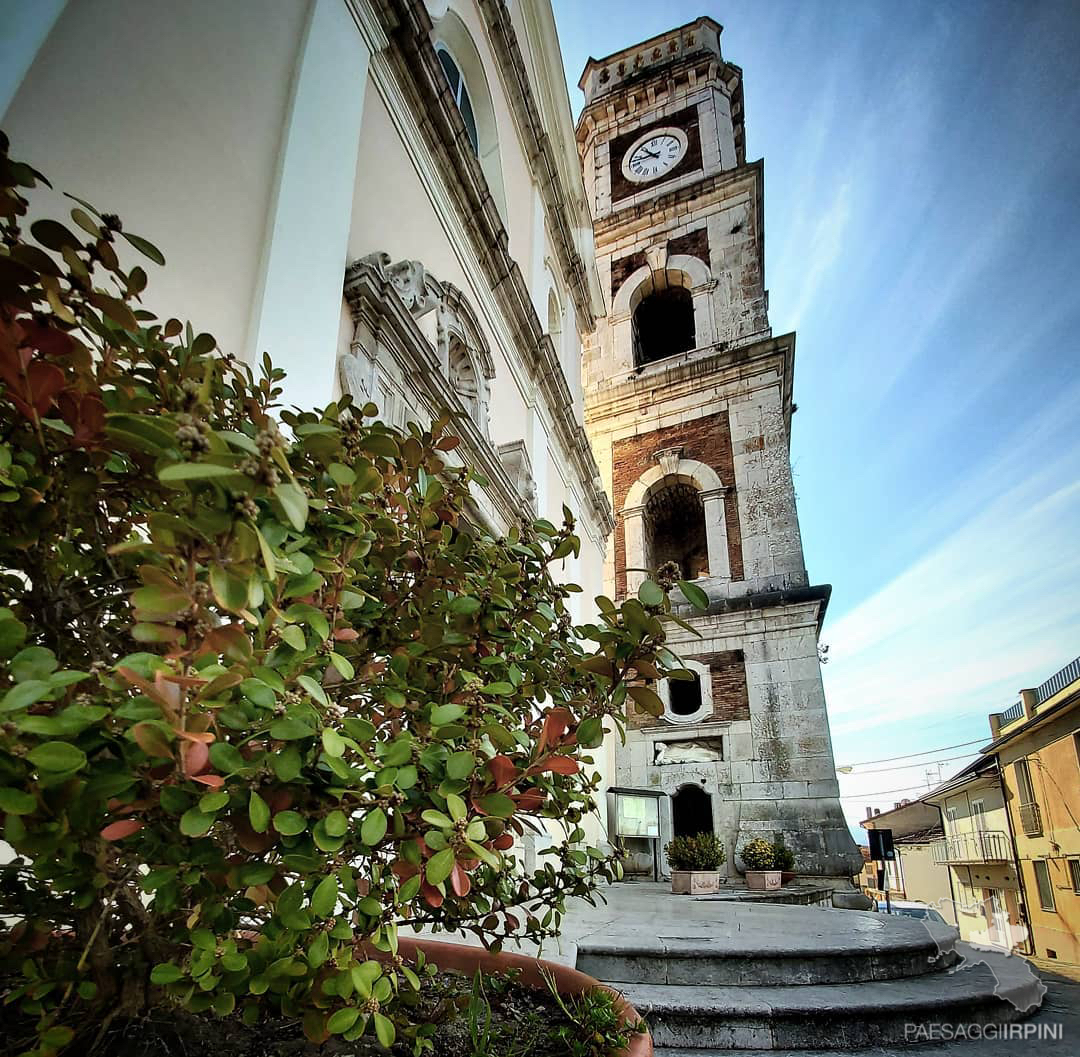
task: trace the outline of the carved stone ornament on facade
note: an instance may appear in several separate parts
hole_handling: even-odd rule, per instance
[[[664,449],[656,452],[653,457],[658,463],[665,477],[674,476],[677,472],[683,450],[683,446],[677,446]]]
[[[400,298],[415,316],[421,316],[438,305],[443,297],[442,285],[428,273],[420,261],[404,260],[393,263],[389,254],[381,251],[365,255],[359,263],[370,264],[384,281],[391,283]]]

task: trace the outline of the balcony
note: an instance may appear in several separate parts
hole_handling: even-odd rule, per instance
[[[1005,832],[996,830],[981,830],[976,832],[955,834],[933,844],[931,849],[933,861],[937,864],[948,865],[968,863],[985,863],[1006,862],[1011,859],[1010,843]]]
[[[1028,837],[1040,836],[1043,832],[1043,824],[1039,807],[1037,802],[1019,802],[1019,814],[1021,826]]]
[[[996,714],[999,730],[1024,717],[1025,713],[1022,701],[1018,701],[1008,709],[1002,712]]]
[[[1080,679],[1080,658],[1076,658],[1069,664],[1056,673],[1039,686],[1035,692],[1036,703],[1041,704],[1074,682]]]

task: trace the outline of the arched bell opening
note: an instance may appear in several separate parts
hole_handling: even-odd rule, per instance
[[[653,491],[646,503],[645,514],[648,548],[648,567],[654,570],[666,563],[673,562],[678,565],[681,579],[694,580],[708,572],[708,548],[704,505],[699,490],[686,482],[673,482]]]
[[[672,818],[674,836],[693,836],[704,833],[713,833],[712,798],[700,785],[690,783],[681,787],[672,795]]]

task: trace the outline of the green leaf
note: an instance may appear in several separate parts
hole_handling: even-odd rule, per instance
[[[656,719],[664,716],[665,708],[663,701],[651,688],[644,686],[629,686],[627,690],[628,695],[632,698],[640,709]]]
[[[267,574],[271,579],[275,579],[277,575],[277,563],[271,546],[257,525],[256,524],[255,529],[259,545],[261,555]]]
[[[446,797],[447,807],[450,815],[454,822],[458,822],[462,821],[466,818],[468,813],[467,806],[462,798],[455,794],[449,793]]]
[[[489,815],[500,818],[509,818],[516,812],[516,804],[510,797],[500,793],[494,793],[480,799],[478,803],[482,810]]]
[[[701,611],[707,610],[709,605],[709,600],[707,595],[704,590],[695,584],[684,580],[678,580],[678,587],[688,602],[697,609]]]
[[[322,734],[322,741],[323,747],[327,754],[338,759],[343,756],[346,746],[344,741],[340,734],[334,729],[328,727],[323,729]]]
[[[449,877],[455,863],[455,855],[451,847],[435,853],[428,861],[425,871],[425,876],[428,883],[434,886],[439,885]]]
[[[158,478],[163,483],[179,483],[195,480],[206,480],[242,476],[237,468],[210,463],[185,463],[173,463],[159,471]]]
[[[370,847],[376,846],[386,834],[388,822],[385,813],[381,807],[377,807],[366,815],[361,826],[361,842]]]
[[[59,741],[48,741],[36,747],[27,754],[27,758],[33,766],[42,771],[51,772],[64,772],[77,770],[86,764],[87,758],[84,752],[70,743]]]
[[[324,824],[327,834],[332,837],[341,837],[346,833],[348,826],[348,819],[344,812],[340,810],[334,810],[328,814],[324,820]]]
[[[273,722],[269,729],[270,736],[281,741],[299,740],[315,736],[315,731],[311,726],[299,719],[288,715]]]
[[[122,231],[121,232],[122,237],[141,253],[149,259],[162,267],[165,263],[165,258],[159,249],[147,240],[137,235]]]
[[[330,464],[328,471],[331,477],[338,485],[345,486],[350,486],[356,482],[356,474],[351,468],[343,464],[335,462]]]
[[[396,1037],[396,1030],[392,1021],[380,1012],[375,1012],[373,1016],[375,1031],[378,1041],[384,1048],[389,1049],[395,1041]]]
[[[0,705],[0,712],[14,711],[24,709],[51,693],[52,689],[49,683],[41,680],[29,680],[15,686],[6,693]]]
[[[210,814],[216,812],[228,804],[230,798],[228,793],[224,791],[218,791],[205,794],[200,799],[198,805],[199,809],[205,813]]]
[[[180,818],[179,827],[182,834],[191,837],[197,837],[206,834],[214,823],[215,819],[213,815],[205,814],[197,808],[189,808]]]
[[[320,931],[316,938],[309,947],[307,953],[307,959],[312,968],[319,968],[327,959],[329,955],[329,935],[324,931]]]
[[[341,1034],[353,1027],[360,1014],[359,1008],[345,1008],[339,1010],[330,1016],[326,1025],[327,1030],[332,1034]]]
[[[329,701],[322,687],[316,680],[309,676],[305,675],[301,675],[297,679],[298,684],[315,700],[324,706],[329,705]]]
[[[317,885],[312,894],[310,905],[311,912],[315,917],[324,919],[332,915],[338,899],[338,883],[336,875],[330,873]]]
[[[44,647],[33,646],[24,649],[17,653],[10,663],[10,672],[15,681],[20,683],[30,680],[46,679],[58,668],[58,662],[52,651]]]
[[[273,816],[273,824],[277,832],[287,836],[296,835],[305,831],[307,827],[306,821],[303,816],[294,811],[287,810],[279,812]]]
[[[8,787],[0,787],[0,812],[16,815],[22,815],[31,813],[37,808],[37,802],[34,796],[25,792]]]
[[[179,967],[171,963],[161,963],[153,967],[150,977],[151,982],[157,985],[163,985],[176,982],[184,978],[184,973]]]
[[[286,481],[275,485],[274,494],[281,506],[286,516],[295,529],[299,531],[305,527],[308,514],[308,500],[302,488],[292,481]]]
[[[464,716],[466,711],[464,707],[458,704],[444,704],[434,706],[431,711],[431,723],[436,726],[444,725],[452,722]]]
[[[208,577],[211,589],[217,602],[222,608],[232,612],[238,612],[247,608],[248,600],[248,589],[247,580],[234,575],[221,565],[210,564]]]
[[[585,748],[595,748],[602,744],[604,734],[602,721],[600,717],[595,716],[584,719],[578,727],[576,735],[578,744]]]
[[[286,625],[280,631],[280,637],[288,646],[297,651],[303,651],[307,645],[306,638],[301,628],[296,625]]]
[[[254,789],[250,794],[248,807],[249,821],[253,830],[259,833],[265,832],[269,824],[270,818],[270,809],[266,802]]]
[[[455,780],[465,780],[473,774],[476,766],[476,759],[472,752],[465,750],[453,752],[448,758],[446,768],[447,776]]]
[[[662,588],[651,580],[644,580],[637,591],[638,599],[646,606],[659,606],[663,604],[665,598],[665,594]]]

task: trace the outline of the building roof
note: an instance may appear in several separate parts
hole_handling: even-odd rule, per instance
[[[936,803],[939,798],[950,794],[970,784],[995,777],[997,773],[997,765],[996,758],[992,756],[979,756],[960,770],[954,777],[931,790],[923,799],[930,803]]]
[[[944,827],[939,823],[938,825],[928,827],[894,838],[894,844],[915,844],[928,843],[932,841],[944,838]]]

